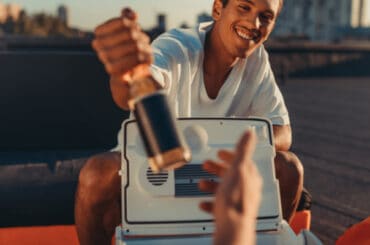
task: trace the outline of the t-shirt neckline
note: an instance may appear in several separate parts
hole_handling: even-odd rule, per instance
[[[211,21],[209,22],[200,23],[198,28],[199,35],[202,45],[203,51],[201,56],[200,57],[199,69],[200,89],[200,93],[202,100],[210,103],[215,102],[219,100],[222,100],[222,97],[225,96],[226,91],[228,91],[228,88],[232,86],[232,81],[234,80],[235,81],[237,77],[236,76],[241,70],[244,66],[246,59],[239,59],[235,65],[232,68],[224,83],[221,87],[215,99],[210,98],[208,94],[205,86],[203,66],[204,56],[204,49],[206,33],[211,30],[211,29],[213,25],[213,21]]]

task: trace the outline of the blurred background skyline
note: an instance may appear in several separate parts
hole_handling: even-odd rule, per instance
[[[17,4],[29,14],[33,14],[43,12],[51,14],[56,14],[57,9],[61,4],[69,8],[69,19],[70,25],[87,31],[91,31],[99,24],[108,19],[116,16],[120,14],[120,10],[125,6],[129,6],[139,13],[139,21],[145,30],[151,28],[157,23],[156,16],[159,14],[165,14],[167,17],[168,28],[174,28],[184,24],[193,26],[196,22],[196,15],[203,12],[210,13],[213,0],[190,0],[184,1],[162,0],[153,1],[143,0],[123,0],[125,1],[113,0],[107,2],[99,0],[89,0],[87,4],[87,1],[65,0],[2,0],[0,3],[8,4],[10,3]]]
[[[123,1],[113,0],[108,3],[97,0],[84,1],[68,0],[0,0],[0,36],[7,37],[23,37],[27,36],[50,37],[91,37],[92,31],[96,26],[113,17],[119,16],[121,9],[125,6],[129,6],[139,13],[139,22],[147,33],[153,38],[165,31],[177,27],[189,27],[203,21],[212,20],[210,16],[213,0],[190,0],[184,1],[162,0],[155,1],[139,0],[129,0]],[[370,0],[285,0],[283,10],[279,17],[275,28],[272,37],[292,41],[337,42],[352,40],[370,41]]]

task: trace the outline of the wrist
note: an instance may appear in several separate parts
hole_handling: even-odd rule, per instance
[[[256,236],[256,216],[239,216],[238,222],[233,222],[226,224],[225,223],[218,226],[216,221],[216,231],[214,234],[214,245],[238,245],[255,244]]]

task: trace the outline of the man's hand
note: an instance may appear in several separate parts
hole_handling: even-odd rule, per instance
[[[214,203],[205,202],[201,203],[201,208],[206,211],[212,211],[216,221],[216,231],[214,237],[215,244],[254,244],[255,240],[255,224],[258,212],[261,197],[262,183],[262,179],[252,159],[253,154],[256,142],[256,135],[252,132],[247,132],[242,137],[237,145],[235,153],[227,151],[219,151],[219,157],[222,162],[206,161],[204,164],[204,169],[222,176],[222,181],[219,185],[213,182],[205,181],[200,181],[199,188],[204,191],[216,192]]]
[[[153,60],[149,37],[142,31],[137,22],[137,16],[135,12],[128,8],[122,9],[122,14],[120,17],[114,18],[98,26],[95,30],[95,37],[92,43],[92,45],[99,58],[104,65],[107,72],[111,77],[110,81],[112,94],[114,100],[122,109],[128,109],[127,102],[128,98],[127,85],[127,81],[132,79],[135,70],[135,72],[145,71],[145,69],[138,69],[140,64],[150,65]]]

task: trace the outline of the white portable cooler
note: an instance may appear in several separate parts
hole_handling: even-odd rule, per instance
[[[192,152],[192,158],[191,162],[176,170],[154,174],[149,167],[135,120],[128,120],[123,123],[124,137],[122,153],[122,165],[120,173],[122,180],[122,225],[116,228],[116,244],[128,245],[143,244],[184,244],[201,245],[212,244],[212,234],[214,230],[213,217],[199,209],[200,201],[213,198],[211,194],[200,192],[197,187],[199,180],[205,178],[217,180],[217,177],[202,170],[201,165],[205,159],[217,159],[217,151],[221,149],[234,150],[235,145],[245,131],[253,128],[256,132],[258,141],[253,158],[263,179],[263,185],[262,200],[257,221],[257,244],[321,244],[310,232],[304,231],[297,237],[287,223],[282,219],[282,215],[278,185],[274,169],[274,161],[275,153],[271,123],[267,119],[257,118],[179,118],[176,126],[182,131],[186,141]]]

